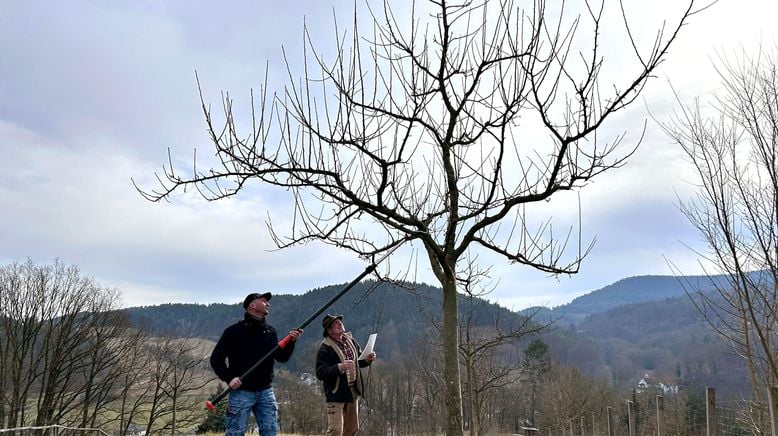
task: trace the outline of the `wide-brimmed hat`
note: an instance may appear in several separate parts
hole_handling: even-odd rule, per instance
[[[323,335],[323,336],[327,336],[327,330],[330,326],[335,320],[341,320],[342,322],[343,316],[344,315],[334,315],[328,314],[322,319]]]
[[[243,305],[244,309],[247,309],[250,304],[253,300],[261,298],[265,298],[266,301],[269,301],[272,297],[272,296],[271,292],[266,292],[262,293],[252,293],[246,296],[244,300]]]

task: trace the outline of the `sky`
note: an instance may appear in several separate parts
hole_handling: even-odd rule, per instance
[[[192,151],[211,152],[199,101],[195,71],[200,79],[206,100],[218,108],[221,92],[230,92],[237,108],[248,108],[248,93],[262,82],[267,65],[271,78],[283,78],[282,46],[292,60],[299,59],[304,22],[318,42],[332,39],[333,14],[347,24],[351,2],[307,1],[111,1],[76,0],[65,2],[0,0],[0,265],[27,261],[73,265],[105,286],[120,289],[124,307],[170,303],[235,303],[256,289],[296,295],[317,287],[348,282],[364,270],[366,263],[345,251],[321,244],[309,244],[282,251],[275,250],[265,223],[269,215],[275,221],[288,219],[292,200],[286,193],[257,188],[226,201],[206,202],[192,192],[174,194],[169,202],[151,203],[140,197],[131,180],[148,187],[170,153],[177,162],[191,161]],[[690,248],[701,248],[699,237],[677,208],[678,199],[691,196],[693,175],[677,149],[650,119],[642,145],[626,166],[603,175],[581,190],[583,237],[597,242],[576,275],[555,277],[492,258],[493,291],[485,297],[515,311],[533,305],[556,306],[631,275],[671,275],[670,261],[684,274],[701,273],[696,254]],[[776,47],[778,3],[773,0],[722,0],[691,20],[638,102],[615,121],[640,125],[650,112],[656,119],[666,120],[676,103],[672,88],[684,99],[709,97],[719,82],[712,65],[718,54]],[[674,0],[652,1],[632,0],[638,15],[648,20],[678,9]],[[413,279],[435,285],[433,276],[420,261]],[[412,251],[399,254],[386,268],[402,270]],[[549,214],[564,213],[558,202],[549,207]]]

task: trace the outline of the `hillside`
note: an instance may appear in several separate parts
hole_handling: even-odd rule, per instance
[[[424,284],[409,284],[402,287],[387,283],[365,281],[357,285],[329,308],[324,313],[343,314],[346,326],[363,345],[370,333],[378,333],[376,348],[384,360],[407,353],[434,330],[431,320],[437,319],[442,303],[440,290]],[[158,306],[138,307],[125,309],[131,321],[137,325],[146,325],[156,334],[168,333],[177,336],[200,337],[216,341],[224,328],[242,318],[244,310],[240,304],[212,304],[208,305],[188,304],[167,304]],[[268,320],[282,335],[300,324],[320,308],[346,285],[334,285],[311,290],[301,295],[273,295]],[[322,336],[321,315],[306,327],[304,334],[297,344],[298,351],[289,363],[290,370],[306,371],[315,358],[314,353]],[[494,304],[478,299],[473,308],[475,325],[489,325],[497,318],[504,324],[524,322],[525,317]],[[466,311],[470,306],[463,297],[459,308]]]
[[[603,353],[603,363],[615,381],[623,383],[635,376],[635,367],[661,376],[665,380],[683,385],[714,386],[725,396],[740,397],[748,383],[742,360],[737,356],[711,331],[688,297],[684,296],[624,305],[607,311],[590,315],[577,324],[577,333],[591,339]]]
[[[630,389],[644,371],[650,371],[669,382],[698,386],[717,386],[723,396],[737,396],[747,385],[741,362],[708,329],[675,277],[648,276],[627,278],[575,300],[568,305],[537,314],[535,320],[557,319],[552,328],[540,337],[548,344],[555,359],[578,367],[587,374],[614,384],[625,391]],[[345,325],[363,345],[369,333],[378,333],[376,349],[381,359],[388,361],[403,358],[420,344],[435,339],[437,335],[430,320],[436,319],[441,305],[440,289],[421,284],[409,284],[403,287],[368,281],[359,284],[325,312],[345,315]],[[242,317],[243,310],[240,305],[213,304],[209,305],[177,304],[126,309],[134,323],[147,325],[154,331],[216,340],[224,328]],[[344,286],[334,285],[311,290],[301,295],[273,295],[269,320],[282,334],[305,320]],[[310,372],[321,331],[319,315],[307,328],[298,345],[298,350],[287,365],[292,372]],[[503,324],[524,322],[526,317],[482,300],[475,300],[475,324],[488,325],[498,318]],[[469,305],[463,297],[460,307],[464,313]]]
[[[669,276],[649,275],[624,278],[614,283],[576,298],[569,303],[551,309],[541,308],[540,312],[544,319],[552,319],[557,320],[563,324],[578,323],[591,314],[602,313],[621,306],[645,302],[663,300],[668,298],[685,297],[687,291],[701,290],[705,291],[714,289],[716,285],[726,284],[724,276]],[[521,312],[527,313],[527,310]]]
[[[707,291],[726,284],[726,276],[637,276],[623,279],[597,290],[579,297],[567,304],[553,308],[533,308],[520,312],[524,314],[536,312],[536,320],[555,323],[557,331],[543,337],[559,360],[576,365],[588,374],[611,380],[618,386],[629,386],[641,372],[649,371],[667,381],[683,385],[714,386],[723,390],[722,395],[738,397],[748,384],[742,361],[708,329],[707,324],[695,308],[687,291]]]

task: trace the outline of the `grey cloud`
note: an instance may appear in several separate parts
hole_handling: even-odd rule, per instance
[[[150,204],[139,197],[130,183],[130,176],[148,185],[167,158],[166,149],[171,146],[177,163],[188,167],[195,146],[203,156],[210,153],[193,72],[199,71],[207,101],[218,111],[222,90],[236,98],[236,109],[246,116],[249,89],[258,87],[269,59],[273,86],[286,79],[280,47],[285,45],[294,68],[299,72],[303,19],[321,46],[332,49],[332,2],[306,2],[299,7],[271,0],[248,2],[233,0],[217,3],[178,0],[162,2],[100,2],[70,1],[0,2],[0,174],[0,262],[34,260],[44,264],[58,257],[111,285],[127,289],[127,305],[173,301],[238,301],[249,287],[294,292],[348,280],[363,269],[365,263],[345,252],[314,244],[274,253],[264,225],[267,208],[280,225],[288,214],[289,198],[282,193],[258,187],[231,202],[207,203],[190,195],[177,195],[170,204]],[[673,205],[675,188],[688,193],[676,153],[652,127],[640,152],[624,167],[583,189],[584,236],[600,240],[578,276],[550,279],[544,274],[495,261],[494,275],[500,284],[493,294],[498,300],[559,304],[582,292],[598,288],[627,275],[667,272],[663,256],[674,257],[685,265],[695,265],[678,240],[696,239]],[[689,26],[661,74],[685,92],[705,88],[716,78],[700,76],[700,62],[710,56],[714,47],[701,47],[698,41],[712,35],[711,41],[752,44],[759,29],[774,38],[772,22],[777,7],[772,0],[750,0],[737,4],[717,5]],[[647,88],[646,104],[663,117],[674,104],[666,83],[656,80]],[[568,203],[554,200],[542,211],[558,218],[562,224],[575,222]],[[611,128],[620,129],[623,121],[640,124],[645,115],[639,105]],[[336,2],[341,27],[350,24],[351,2]],[[434,284],[431,274],[422,269],[416,278]],[[729,19],[756,10],[761,12],[747,20]],[[402,255],[392,262],[396,271],[405,266]],[[748,29],[734,27],[742,21]]]

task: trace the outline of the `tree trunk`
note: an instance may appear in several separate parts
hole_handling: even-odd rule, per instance
[[[456,284],[453,275],[443,282],[443,336],[442,340],[443,346],[445,395],[446,413],[447,417],[445,434],[449,436],[463,436],[462,413],[462,404],[460,378],[460,371],[458,357],[458,314]]]

